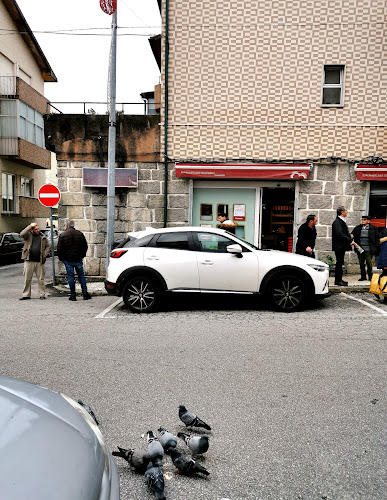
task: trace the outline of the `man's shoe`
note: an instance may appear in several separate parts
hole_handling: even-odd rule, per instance
[[[41,296],[40,299],[42,300],[46,299],[46,296]]]
[[[31,297],[25,296],[26,297],[22,297],[18,300],[27,300],[31,299]]]
[[[362,278],[358,279],[358,281],[366,281],[368,280],[364,277],[360,277]]]
[[[92,298],[90,294],[88,293],[84,293],[83,295],[83,299],[86,300],[90,300]]]
[[[344,281],[339,281],[341,282],[335,282],[335,285],[338,286],[348,286],[348,282]]]
[[[76,300],[76,295],[70,295],[69,298],[70,301],[76,301],[77,299]]]

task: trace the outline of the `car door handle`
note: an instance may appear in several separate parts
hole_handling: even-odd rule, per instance
[[[202,261],[201,264],[206,265],[214,265],[214,262],[213,261],[205,260],[206,261]]]
[[[152,255],[154,256],[147,257],[147,260],[158,260],[161,258],[158,256]]]

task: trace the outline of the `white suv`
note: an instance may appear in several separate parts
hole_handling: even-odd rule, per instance
[[[195,227],[177,227],[157,229],[149,228],[137,233],[129,233],[128,238],[111,252],[105,288],[111,294],[122,296],[126,306],[134,312],[142,313],[153,311],[159,307],[166,293],[188,291],[193,292],[261,294],[267,297],[274,308],[281,311],[289,312],[299,310],[314,298],[323,298],[329,295],[328,283],[329,269],[327,264],[311,258],[285,252],[270,250],[261,250],[249,243],[222,229]]]

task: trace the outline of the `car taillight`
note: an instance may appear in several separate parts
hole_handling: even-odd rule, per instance
[[[111,258],[120,258],[123,254],[127,252],[127,249],[115,249],[117,250],[113,250],[110,255]]]

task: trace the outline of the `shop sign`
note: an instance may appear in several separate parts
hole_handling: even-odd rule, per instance
[[[382,165],[366,164],[356,164],[355,168],[357,180],[376,181],[387,181],[387,164]]]
[[[309,164],[295,164],[291,165],[271,164],[200,164],[176,163],[176,177],[182,177],[208,179],[271,179],[304,180],[308,179],[311,167]]]

